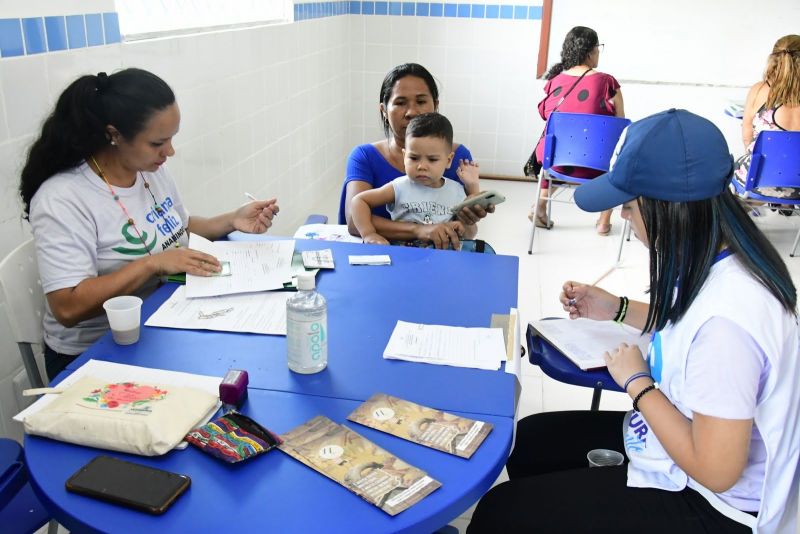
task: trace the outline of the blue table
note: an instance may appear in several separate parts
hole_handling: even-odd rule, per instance
[[[502,469],[510,451],[514,422],[516,377],[508,373],[384,360],[381,354],[397,320],[466,326],[488,326],[492,313],[507,313],[517,302],[518,258],[435,250],[298,240],[297,250],[333,248],[336,270],[318,275],[318,288],[329,302],[329,369],[316,375],[297,375],[287,370],[285,337],[144,327],[138,344],[120,348],[107,334],[66,370],[65,375],[91,358],[150,367],[222,376],[228,368],[246,368],[250,375],[250,396],[242,411],[280,434],[321,413],[348,426],[440,481],[443,486],[411,508],[392,517],[277,450],[239,466],[228,466],[192,448],[153,458],[114,453],[110,454],[191,476],[193,486],[164,516],[154,517],[65,492],[63,484],[72,473],[102,451],[35,437],[26,437],[26,451],[34,489],[59,522],[74,531],[206,531],[218,528],[236,528],[235,517],[243,529],[266,529],[277,532],[431,532],[454,519],[488,490]],[[346,415],[377,391],[494,424],[492,434],[468,461],[345,421]],[[392,266],[349,266],[348,254],[387,254],[392,257]],[[143,317],[151,315],[177,286],[165,285],[144,302]]]
[[[489,326],[492,313],[507,314],[517,301],[518,261],[516,257],[399,247],[297,240],[297,250],[332,248],[336,267],[335,272],[320,271],[317,287],[328,301],[329,358],[327,372],[311,375],[299,375],[287,370],[286,337],[143,327],[140,342],[120,348],[108,333],[67,368],[76,369],[91,358],[156,368],[222,376],[230,368],[248,369],[251,387],[364,401],[377,391],[402,397],[410,389],[425,393],[422,403],[441,410],[460,410],[481,414],[513,416],[515,404],[514,391],[515,378],[508,373],[429,365],[383,359],[382,354],[397,320],[422,323],[478,327]],[[387,254],[393,259],[391,266],[350,266],[346,257],[351,254]],[[155,311],[178,285],[166,284],[146,300],[143,309],[143,321]]]
[[[144,457],[119,453],[108,453],[124,459],[188,475],[193,480],[190,489],[162,516],[153,516],[67,492],[63,484],[71,474],[102,451],[36,437],[26,437],[25,448],[32,479],[43,503],[60,523],[72,531],[131,532],[209,532],[213,531],[326,532],[433,532],[459,515],[489,489],[501,470],[510,452],[513,418],[481,415],[481,419],[496,426],[472,458],[467,460],[434,450],[346,421],[346,417],[360,402],[276,391],[250,390],[243,412],[280,434],[320,414],[345,424],[368,439],[427,472],[442,483],[441,487],[409,509],[392,517],[318,473],[276,450],[239,465],[227,465],[191,447],[183,451],[173,451],[161,457]],[[458,413],[474,419],[476,414]]]

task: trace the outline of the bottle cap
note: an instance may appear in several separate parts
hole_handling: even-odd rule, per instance
[[[306,272],[299,274],[297,278],[298,280],[297,284],[299,290],[311,290],[315,289],[315,277],[313,273]]]

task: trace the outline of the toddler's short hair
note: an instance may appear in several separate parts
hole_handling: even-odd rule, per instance
[[[453,130],[452,125],[446,117],[436,112],[432,112],[419,115],[413,118],[408,125],[406,131],[406,137],[416,138],[425,137],[435,137],[443,139],[452,147],[453,141]]]

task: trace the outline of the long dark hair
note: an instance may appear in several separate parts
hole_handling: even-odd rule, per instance
[[[599,43],[598,34],[590,28],[581,26],[576,26],[569,31],[566,36],[562,46],[561,57],[561,61],[553,65],[545,75],[545,80],[550,80],[563,71],[585,63],[589,55],[592,51]]]
[[[388,106],[394,86],[397,81],[408,76],[414,76],[422,79],[426,84],[436,105],[439,96],[437,84],[435,80],[429,71],[424,67],[416,63],[406,63],[397,66],[387,73],[382,83],[380,91],[379,102],[383,104],[385,109]],[[391,128],[387,117],[382,113],[380,113],[380,119],[386,138],[389,139],[392,134]]]
[[[40,136],[31,147],[22,171],[19,190],[24,206],[24,218],[28,217],[32,198],[44,182],[57,173],[75,167],[88,157],[111,143],[106,126],[111,125],[126,139],[130,140],[140,133],[153,113],[164,109],[175,102],[175,96],[172,90],[161,78],[145,70],[129,68],[108,76],[104,73],[82,76],[70,84],[61,94],[52,113],[44,122]]]
[[[640,197],[638,201],[645,227],[650,250],[650,306],[644,331],[661,330],[669,322],[676,323],[689,308],[705,282],[720,247],[725,244],[742,264],[789,312],[796,314],[797,293],[787,268],[774,247],[752,221],[738,201],[727,188],[721,194],[710,199],[690,202],[671,202]]]

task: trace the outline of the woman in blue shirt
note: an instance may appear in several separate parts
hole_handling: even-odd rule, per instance
[[[420,114],[438,111],[438,89],[435,81],[428,70],[416,63],[408,63],[395,67],[384,78],[380,93],[380,115],[386,139],[356,146],[348,157],[345,181],[340,201],[339,224],[347,224],[352,235],[359,235],[350,215],[350,200],[360,192],[380,187],[405,174],[403,159],[406,128],[411,119]],[[381,217],[375,221],[377,232],[394,240],[409,241],[417,240],[431,242],[438,248],[458,248],[459,236],[447,225],[423,225],[391,220],[384,206],[373,209],[374,214]],[[458,164],[462,160],[473,165],[471,153],[464,145],[454,144],[455,155],[451,167],[446,170],[444,176],[463,184],[467,196],[480,192],[479,184],[465,184],[459,177]],[[457,216],[465,225],[474,224],[494,208],[490,206],[486,211],[478,205],[461,211]]]

